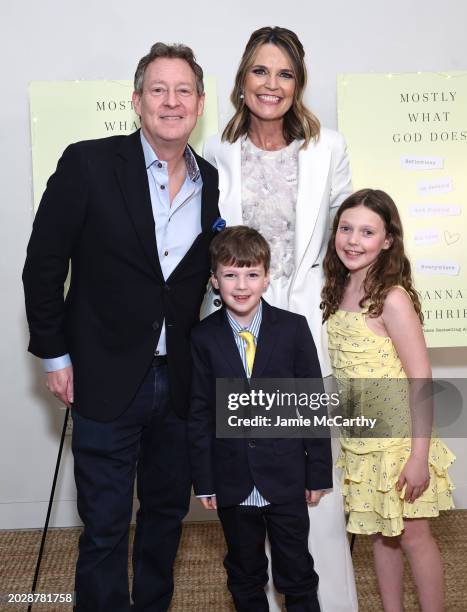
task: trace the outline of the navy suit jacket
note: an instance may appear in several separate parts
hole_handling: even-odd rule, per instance
[[[66,148],[55,172],[49,180],[35,219],[23,275],[30,336],[29,350],[38,357],[51,358],[70,353],[74,372],[74,409],[83,416],[97,421],[108,422],[119,416],[131,403],[150,365],[165,320],[166,324],[170,395],[172,407],[179,416],[186,418],[189,405],[191,379],[190,330],[199,321],[199,312],[209,274],[209,245],[213,235],[212,225],[218,216],[218,172],[207,162],[195,154],[203,180],[201,218],[202,230],[170,277],[165,280],[159,262],[147,172],[139,131],[132,134],[76,143]],[[71,260],[71,285],[64,302],[63,287]]]
[[[189,422],[190,453],[195,493],[199,495],[216,493],[219,508],[240,504],[250,493],[254,485],[270,503],[284,503],[304,499],[305,488],[315,490],[332,487],[332,458],[329,438],[300,438],[256,439],[253,444],[251,439],[215,438],[216,378],[247,378],[224,307],[201,322],[192,332],[193,373],[192,394]],[[252,378],[322,378],[315,346],[305,317],[271,306],[263,300],[262,321],[257,342]]]

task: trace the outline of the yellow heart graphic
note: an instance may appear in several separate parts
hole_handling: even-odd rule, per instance
[[[446,244],[449,245],[456,243],[460,238],[460,233],[452,233],[446,230],[444,232],[444,236]]]

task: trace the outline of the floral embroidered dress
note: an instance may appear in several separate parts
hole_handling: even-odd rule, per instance
[[[342,469],[343,493],[345,500],[345,508],[349,515],[347,528],[348,532],[365,534],[380,533],[387,536],[398,536],[404,529],[403,518],[438,517],[439,511],[453,508],[452,492],[453,486],[447,471],[456,457],[438,437],[432,437],[429,452],[430,486],[414,503],[404,502],[405,486],[401,492],[396,490],[395,485],[411,451],[410,426],[411,421],[408,397],[408,383],[400,360],[390,338],[377,335],[366,325],[366,312],[351,312],[339,310],[328,319],[327,325],[330,353],[334,376],[343,388],[350,389],[357,413],[378,417],[384,424],[373,437],[365,437],[365,430],[341,438],[342,449],[336,465]],[[349,379],[358,379],[350,384]]]
[[[287,309],[287,296],[294,272],[296,207],[298,183],[298,154],[302,141],[294,140],[288,146],[276,151],[266,151],[255,146],[248,138],[243,138],[241,148],[242,188],[242,209],[243,223],[260,231],[270,245],[271,253],[270,285],[264,297],[276,306]]]

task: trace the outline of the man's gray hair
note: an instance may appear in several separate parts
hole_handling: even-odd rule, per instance
[[[141,95],[143,90],[144,75],[147,67],[151,62],[159,58],[180,59],[185,60],[193,71],[195,76],[197,93],[200,97],[204,92],[203,73],[201,66],[197,63],[193,52],[190,47],[180,44],[174,44],[170,45],[160,42],[156,42],[151,48],[148,54],[141,58],[137,67],[134,78],[134,89],[137,94]]]

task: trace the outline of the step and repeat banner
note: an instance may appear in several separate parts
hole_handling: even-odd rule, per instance
[[[140,127],[139,118],[135,113],[132,102],[133,81],[50,81],[48,82],[31,82],[29,89],[30,103],[33,172],[34,200],[34,208],[37,208],[49,177],[55,170],[57,162],[66,146],[77,141],[131,133]],[[199,119],[196,127],[189,142],[198,153],[202,153],[202,146],[206,137],[218,131],[217,91],[215,78],[208,77],[204,79],[206,97],[204,114]]]
[[[338,76],[338,117],[339,129],[347,140],[355,190],[366,187],[377,188],[388,192],[397,204],[403,223],[406,249],[411,262],[416,286],[421,295],[425,320],[425,335],[429,347],[467,346],[467,127],[467,72],[386,74],[347,74]]]

